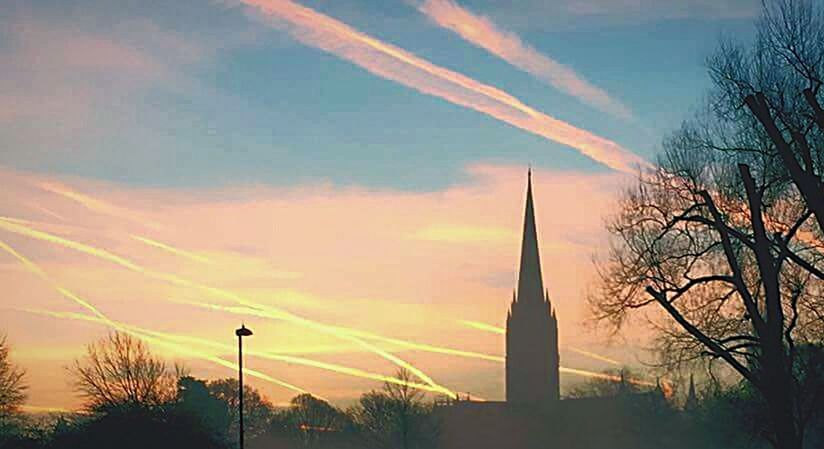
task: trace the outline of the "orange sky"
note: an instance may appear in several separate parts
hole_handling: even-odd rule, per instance
[[[238,306],[224,296],[191,285],[211,287],[322,325],[342,326],[397,339],[499,356],[504,352],[502,336],[463,325],[461,319],[502,326],[515,282],[526,175],[522,167],[477,165],[467,167],[468,181],[437,191],[415,193],[318,184],[284,188],[249,185],[207,190],[145,188],[0,170],[0,183],[8,188],[0,200],[0,217],[29,220],[25,226],[109,251],[157,273],[166,273],[191,284],[164,281],[75,250],[0,229],[0,239],[37,264],[57,284],[94,305],[111,320],[148,330],[204,339],[221,344],[202,350],[233,363],[233,330],[242,319],[256,333],[248,342],[249,351],[268,352],[338,365],[380,375],[391,375],[397,367],[354,339],[344,339],[298,321],[235,315],[219,308],[201,308],[191,303]],[[592,258],[605,241],[604,216],[610,212],[626,175],[538,171],[533,176],[544,278],[560,318],[563,366],[600,371],[611,366],[585,354],[588,350],[631,365],[637,361],[628,351],[608,346],[581,322],[586,318],[584,295],[593,278]],[[31,407],[74,407],[80,404],[63,369],[87,344],[106,333],[105,324],[34,314],[20,309],[89,314],[4,252],[0,254],[0,279],[5,288],[0,325],[13,347],[13,358],[27,369]],[[368,343],[417,367],[442,387],[491,399],[503,398],[503,369],[500,363],[410,349],[384,340]],[[341,403],[381,384],[378,380],[360,378],[315,367],[251,356],[246,364],[264,374]],[[186,363],[198,377],[234,376],[233,370],[168,345],[150,343],[157,354]],[[275,402],[286,402],[296,392],[256,377],[249,379]],[[581,380],[574,376],[564,376],[564,384]]]

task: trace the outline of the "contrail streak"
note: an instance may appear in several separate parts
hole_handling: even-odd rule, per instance
[[[479,16],[450,0],[426,0],[417,5],[418,9],[437,25],[452,31],[470,43],[484,49],[514,66],[528,73],[559,90],[579,99],[592,107],[626,120],[634,118],[632,112],[623,104],[609,95],[606,91],[591,84],[576,73],[573,69],[554,60],[521,41],[517,35],[500,29],[487,17]]]
[[[254,357],[315,368],[356,377],[402,385],[428,392],[442,393],[441,390],[422,383],[408,382],[395,377],[378,374],[346,366],[299,357],[285,355],[252,349],[246,349],[245,354]],[[33,309],[19,309],[25,312],[67,319],[103,324],[144,336],[146,335],[177,342],[182,345],[189,345],[193,343],[227,352],[231,352],[235,350],[234,346],[221,343],[206,339],[163,332],[154,331],[128,324],[107,319],[70,312],[61,312]]]
[[[426,352],[457,356],[467,358],[484,360],[502,363],[505,361],[505,357],[493,355],[419,343],[387,337],[359,330],[342,327],[334,327],[338,331],[361,338],[384,342],[406,348]],[[273,315],[263,310],[250,307],[236,307],[188,301],[173,300],[173,301],[196,306],[242,315],[274,319],[281,319],[279,316]]]
[[[39,205],[33,202],[26,202],[25,205],[33,209],[50,216],[57,219],[61,221],[65,221],[65,217],[49,209]]]
[[[616,382],[624,382],[641,386],[655,387],[658,386],[654,383],[637,379],[623,378],[620,376],[604,373],[595,372],[564,367],[560,367],[559,371],[562,373],[571,374],[585,377],[601,379]]]
[[[22,410],[31,413],[56,413],[63,414],[76,413],[76,412],[62,407],[46,406],[23,405],[19,407]]]
[[[363,341],[361,338],[369,338],[423,351],[493,361],[501,363],[505,361],[505,357],[470,352],[394,339],[355,330],[326,325],[309,320],[275,308],[262,306],[225,290],[207,286],[168,274],[155,272],[110,252],[44,232],[35,230],[0,218],[0,229],[39,240],[53,243],[110,261],[123,267],[150,277],[186,287],[199,289],[214,295],[246,306],[246,308],[237,308],[213,305],[204,306],[241,314],[246,314],[275,319],[285,320],[313,328],[354,342],[410,371],[439,392],[452,397],[456,394],[447,388],[439,385],[419,369],[382,349]],[[602,378],[606,379],[610,375],[588,371],[561,367],[561,372],[589,377]],[[215,358],[214,362],[228,366],[226,360]],[[86,308],[95,311],[94,307],[84,301]],[[100,319],[109,320],[100,314]],[[29,261],[38,271],[43,272]]]
[[[445,387],[438,384],[421,370],[396,356],[355,336],[341,332],[335,327],[313,321],[276,308],[257,304],[229,291],[205,285],[170,274],[150,270],[130,260],[107,251],[41,231],[36,230],[20,224],[0,219],[0,228],[12,233],[55,244],[103,259],[135,272],[176,285],[188,288],[198,289],[214,296],[253,308],[264,309],[274,317],[295,323],[351,341],[411,372],[432,387],[440,389],[445,394],[453,396],[454,392]]]
[[[394,81],[418,91],[485,114],[503,122],[545,138],[574,148],[589,157],[616,170],[631,173],[649,165],[646,161],[614,142],[549,116],[530,107],[506,92],[463,75],[431,63],[400,48],[371,37],[335,19],[288,0],[239,0],[270,19],[270,25],[288,31],[296,40],[334,55],[353,63],[378,76]]]
[[[469,327],[484,331],[500,334],[505,334],[506,330],[503,328],[485,323],[475,321],[461,320],[458,322]],[[620,362],[595,353],[571,346],[564,346],[564,349],[607,363],[619,366],[623,364]]]
[[[212,264],[211,260],[203,256],[191,252],[176,248],[158,241],[135,235],[130,235],[131,238],[147,245],[157,248],[175,255],[183,257],[201,263]]]
[[[457,356],[466,358],[486,360],[501,363],[505,363],[505,357],[454,349],[390,338],[362,331],[344,328],[337,328],[341,331],[351,333],[360,337],[384,342],[411,349],[434,353]],[[265,311],[247,307],[234,307],[196,302],[174,300],[175,302],[224,311],[235,314],[278,319]],[[617,381],[622,379],[618,376],[585,370],[564,367],[560,367],[560,371],[564,373],[586,377]],[[497,333],[505,330],[484,323],[472,322],[484,326],[472,326]],[[648,382],[632,379],[625,379],[626,382],[647,386],[656,386]]]
[[[197,352],[187,346],[170,343],[161,339],[135,331],[110,319],[91,304],[55,282],[37,265],[4,242],[0,240],[0,248],[17,259],[31,272],[53,287],[62,295],[70,299],[96,315],[92,317],[79,314],[74,314],[85,319],[104,323],[115,329],[130,334],[154,344],[167,347],[176,352],[209,361],[234,370],[238,370],[238,365],[215,356]],[[244,368],[244,373],[270,382],[300,393],[307,393],[307,391],[291,384],[274,378],[258,371]],[[51,312],[53,316],[73,315],[69,313]]]
[[[459,320],[459,323],[472,328],[484,331],[503,335],[507,331],[503,328],[485,323],[475,321],[463,320]]]
[[[42,182],[36,185],[45,191],[59,195],[78,203],[91,211],[116,217],[140,223],[152,229],[160,229],[161,225],[149,221],[144,217],[138,214],[123,208],[108,203],[75,191],[64,185],[54,182]]]
[[[570,346],[565,346],[565,349],[572,351],[590,358],[614,365],[618,366],[622,365],[622,363],[613,359],[591,352],[578,348]]]

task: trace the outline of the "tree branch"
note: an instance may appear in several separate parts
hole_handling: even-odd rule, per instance
[[[780,338],[783,327],[784,318],[779,287],[778,275],[770,249],[771,243],[767,235],[762,213],[762,204],[761,193],[757,191],[754,180],[750,172],[750,168],[745,164],[739,164],[738,168],[744,183],[747,198],[750,210],[750,220],[754,233],[754,250],[762,284],[764,288],[766,307],[766,324],[771,333],[773,338]]]
[[[665,295],[648,286],[646,290],[669,314],[682,328],[704,345],[714,354],[723,359],[728,363],[741,375],[755,386],[760,389],[760,383],[753,373],[720,345],[714,341],[686,319],[668,300]]]
[[[737,289],[746,309],[750,316],[755,330],[758,335],[762,335],[765,330],[765,324],[761,316],[757,305],[743,279],[743,274],[734,252],[727,227],[722,218],[720,213],[708,192],[702,191],[698,193],[704,200],[714,220],[716,230],[720,235],[725,255],[732,272],[735,284]]]
[[[816,122],[820,128],[824,131],[824,111],[821,106],[818,102],[814,93],[810,88],[803,90],[803,94],[807,102],[813,110]]]

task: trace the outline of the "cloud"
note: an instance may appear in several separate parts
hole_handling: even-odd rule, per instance
[[[16,120],[48,119],[66,121],[76,126],[92,119],[97,101],[105,97],[103,90],[107,86],[120,91],[120,95],[147,83],[170,79],[171,69],[149,53],[109,36],[94,34],[52,21],[20,15],[12,19],[3,19],[7,26],[4,35],[8,43],[0,52],[0,63],[4,68],[4,76],[0,84],[0,111],[0,123]]]
[[[576,149],[585,155],[613,169],[626,172],[635,172],[639,166],[649,165],[643,159],[616,143],[531,108],[506,92],[458,73],[433,64],[400,48],[369,36],[333,18],[290,1],[254,0],[241,0],[253,11],[272,25],[287,31],[300,42],[327,52],[349,61],[376,75],[394,81],[421,92],[482,113],[523,130]]]
[[[196,92],[203,87],[188,74],[192,67],[209,62],[216,51],[208,45],[162,27],[148,20],[131,18],[102,21],[92,7],[83,10],[87,13],[72,20],[27,5],[0,17],[0,64],[4,73],[0,80],[0,143],[11,149],[0,162],[21,167],[44,166],[70,155],[73,164],[99,162],[98,152],[127,128],[145,126],[146,120],[141,116],[149,94],[159,92]]]
[[[475,165],[467,167],[468,182],[431,192],[407,192],[312,184],[291,187],[237,186],[214,189],[142,188],[89,180],[0,170],[0,183],[9,193],[0,197],[0,214],[34,221],[31,226],[110,250],[150,268],[232,291],[254,301],[282,308],[318,321],[361,329],[395,338],[492,354],[502,354],[501,342],[494,336],[479,336],[454,324],[456,318],[500,324],[505,316],[516,272],[525,185],[525,170],[515,166]],[[204,299],[198,291],[157,281],[91,257],[0,231],[0,237],[31,258],[63,286],[94,303],[110,318],[143,327],[221,341],[230,336],[239,318],[219,311],[194,308],[184,302]],[[577,325],[585,310],[581,295],[592,278],[591,250],[605,239],[599,212],[607,213],[613,205],[613,193],[626,179],[624,175],[536,171],[533,177],[545,280],[562,319],[561,331],[566,343],[586,339]],[[313,354],[312,358],[388,375],[395,368],[360,348],[294,324],[252,319],[246,322],[255,329],[254,347],[276,352]],[[99,328],[4,312],[0,323],[23,353],[50,346],[47,336],[26,330],[48,327],[51,335],[59,331],[67,359],[104,330]],[[482,381],[484,388],[471,390],[493,399],[504,393],[497,389],[502,373],[498,365],[406,350],[402,357],[423,369],[438,382],[460,391],[467,389],[454,372]],[[5,287],[4,306],[81,312],[31,276],[23,275],[11,259],[0,258],[0,281]],[[273,367],[273,375],[336,400],[351,400],[351,391],[373,389],[377,384],[351,382],[341,391],[340,379],[308,368]],[[58,389],[62,407],[74,405],[64,385],[43,379],[32,385],[33,403],[44,403]],[[70,198],[40,189],[43,184],[63,187],[112,208],[89,209]],[[209,260],[209,265],[134,239],[135,234]],[[61,366],[67,360],[22,360],[28,367]],[[289,393],[259,385],[276,400],[287,400]],[[492,286],[487,278],[508,272],[512,280]],[[123,212],[161,225],[154,229],[137,220],[123,219]],[[192,364],[200,375],[220,375],[197,363]],[[257,360],[255,368],[266,371],[265,363]]]
[[[629,108],[611,96],[604,90],[593,85],[578,74],[570,67],[562,64],[547,56],[525,43],[516,35],[501,29],[487,17],[479,16],[450,0],[426,0],[418,5],[418,9],[436,24],[454,32],[470,43],[484,49],[563,92],[575,97],[591,106],[625,120],[633,119],[633,115]]]

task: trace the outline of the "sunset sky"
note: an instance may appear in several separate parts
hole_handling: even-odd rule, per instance
[[[608,241],[603,227],[621,189],[658,151],[661,140],[697,108],[708,83],[703,62],[724,34],[747,40],[760,3],[756,0],[460,0],[163,0],[158,2],[85,0],[6,0],[0,7],[0,222],[0,328],[12,346],[14,360],[28,370],[29,407],[76,408],[81,404],[64,369],[88,344],[114,328],[140,335],[160,356],[185,363],[197,377],[234,377],[235,329],[242,321],[256,332],[247,342],[249,381],[277,404],[304,390],[341,404],[352,400],[407,363],[421,371],[420,383],[435,392],[461,392],[487,399],[503,399],[503,337],[482,325],[502,326],[515,284],[527,167],[532,166],[544,280],[560,319],[562,367],[593,372],[639,362],[644,339],[638,334],[609,339],[589,324],[584,297],[595,281],[593,263]],[[562,376],[562,389],[586,378],[570,371]]]

